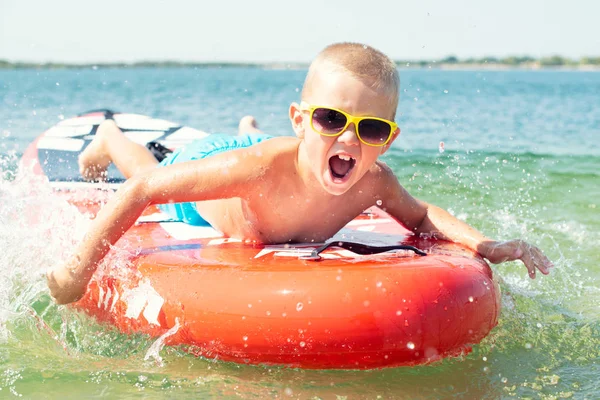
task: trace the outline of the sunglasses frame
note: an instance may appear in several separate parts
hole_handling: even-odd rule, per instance
[[[310,123],[313,130],[321,135],[328,137],[335,137],[339,136],[346,131],[351,122],[355,124],[356,134],[361,143],[369,146],[378,147],[384,146],[389,142],[392,137],[394,132],[398,129],[398,124],[393,121],[377,117],[363,116],[365,117],[354,116],[342,110],[327,106],[310,105],[305,102],[301,102],[300,106],[300,110],[309,112]],[[337,133],[332,134],[324,133],[314,127],[313,120],[313,114],[316,109],[325,109],[337,112],[345,116],[347,121],[345,126]],[[359,130],[359,123],[364,120],[374,120],[387,123],[390,127],[390,131],[385,142],[378,144],[369,143],[362,139]]]

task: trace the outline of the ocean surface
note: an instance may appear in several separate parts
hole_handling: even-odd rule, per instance
[[[468,355],[426,366],[365,371],[316,371],[215,362],[189,355],[177,348],[165,347],[152,354],[153,339],[140,335],[126,336],[70,309],[51,303],[43,272],[68,256],[85,231],[88,221],[62,200],[55,197],[50,187],[27,171],[17,173],[17,163],[27,145],[38,135],[61,120],[91,109],[104,108],[151,115],[212,132],[235,133],[241,116],[253,114],[265,132],[275,135],[292,135],[287,113],[290,102],[298,101],[305,71],[242,68],[116,69],[99,68],[80,70],[0,70],[0,398],[183,398],[406,399],[600,398],[600,73],[557,71],[485,71],[401,70],[401,99],[397,115],[402,134],[384,158],[411,194],[449,210],[496,240],[521,238],[540,246],[556,265],[551,275],[530,280],[520,262],[493,266],[502,290],[502,312],[498,327]],[[35,225],[28,216],[31,206],[38,210]]]

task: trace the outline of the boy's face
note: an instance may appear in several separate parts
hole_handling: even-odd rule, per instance
[[[310,112],[303,110],[296,104],[291,104],[290,115],[297,135],[304,139],[307,155],[314,175],[324,189],[331,194],[340,195],[346,192],[365,175],[375,162],[380,154],[385,152],[400,132],[397,128],[391,139],[385,146],[375,147],[362,143],[356,133],[356,126],[351,122],[339,136],[324,136],[313,130],[310,119]],[[335,108],[355,116],[368,116],[392,120],[395,110],[388,94],[373,89],[347,72],[327,70],[317,71],[311,82],[311,89],[304,101],[310,105]]]

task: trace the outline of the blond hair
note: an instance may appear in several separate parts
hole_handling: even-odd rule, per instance
[[[328,65],[346,72],[378,91],[381,91],[389,95],[394,111],[397,107],[399,95],[400,81],[396,65],[390,58],[380,51],[369,46],[358,43],[337,43],[328,46],[320,52],[311,64],[305,80],[302,92],[302,98],[304,99],[309,95],[312,88],[312,81],[317,71],[325,65]]]

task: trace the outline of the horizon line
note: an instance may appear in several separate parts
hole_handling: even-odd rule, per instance
[[[158,60],[117,61],[85,62],[51,61],[14,61],[0,58],[0,68],[82,68],[105,67],[154,67],[158,66],[165,67],[195,67],[200,66],[204,67],[217,66],[257,66],[297,68],[309,66],[311,62],[299,61],[187,61],[170,59]],[[556,55],[536,58],[531,56],[517,56],[513,55],[502,57],[491,56],[459,58],[453,55],[438,59],[393,59],[397,66],[411,66],[411,64],[421,67],[433,65],[479,65],[483,64],[509,66],[549,67],[574,66],[600,66],[600,56],[586,56],[578,58],[572,58]]]

